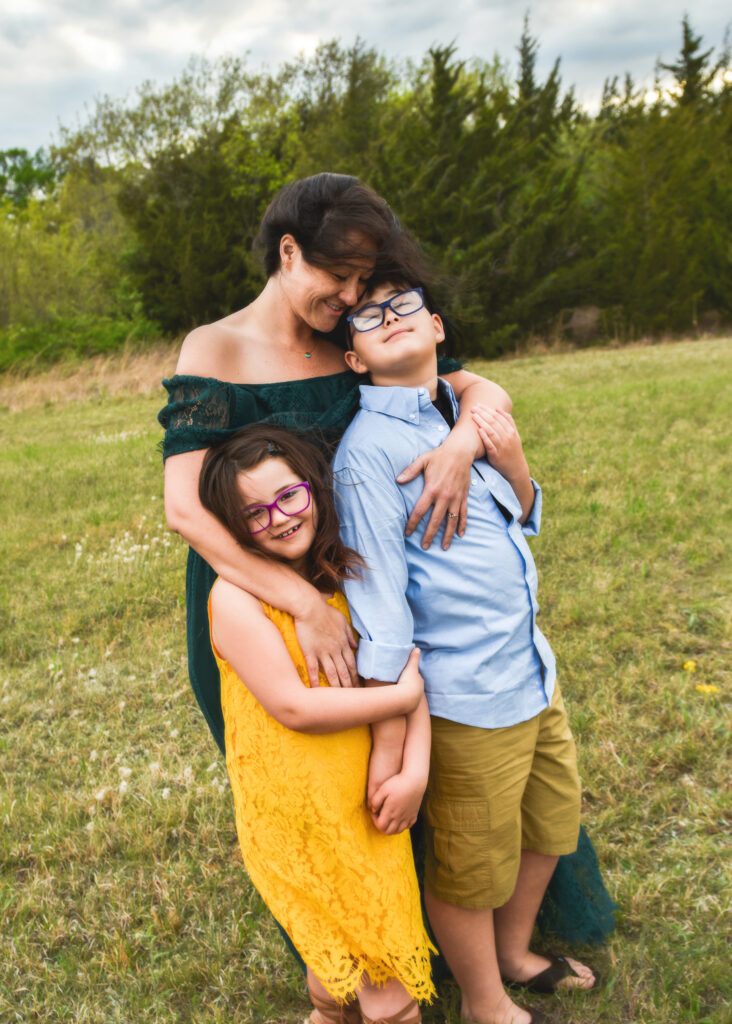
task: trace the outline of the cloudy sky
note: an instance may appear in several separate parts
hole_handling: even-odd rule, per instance
[[[456,42],[461,57],[490,59],[496,53],[514,65],[525,11],[530,8],[531,32],[540,42],[538,69],[543,77],[556,57],[561,57],[564,85],[575,84],[578,98],[589,105],[597,102],[605,77],[628,72],[651,87],[656,59],[672,62],[680,48],[682,14],[689,8],[693,30],[703,36],[705,48],[721,49],[730,12],[722,0],[569,0],[370,0],[353,5],[329,0],[0,0],[0,150],[18,146],[33,150],[52,141],[60,123],[73,126],[100,95],[133,96],[135,87],[148,78],[162,84],[178,75],[192,54],[214,58],[224,54],[247,55],[250,68],[275,67],[301,52],[310,54],[319,41],[337,38],[346,46],[359,36],[386,56],[421,58],[431,45]]]

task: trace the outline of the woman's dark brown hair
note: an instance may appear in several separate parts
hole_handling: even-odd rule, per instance
[[[255,246],[262,250],[265,269],[269,277],[280,268],[280,240],[286,234],[291,234],[300,248],[306,261],[315,266],[326,267],[356,259],[375,260],[377,270],[390,274],[399,269],[408,276],[423,280],[429,276],[429,267],[421,250],[402,225],[385,200],[367,185],[350,175],[323,172],[318,174],[291,182],[280,190],[268,206],[261,223]]]
[[[321,453],[312,442],[291,430],[262,424],[254,424],[239,431],[220,445],[209,449],[204,459],[199,479],[199,497],[203,506],[225,526],[243,548],[263,554],[249,532],[241,515],[242,500],[238,485],[238,475],[255,467],[268,458],[279,457],[287,463],[296,475],[310,484],[311,496],[317,513],[315,539],[307,555],[307,579],[320,591],[330,591],[339,588],[343,580],[356,578],[363,561],[357,553],[344,545],[340,538],[330,467]]]
[[[263,250],[265,270],[269,277],[280,268],[280,240],[286,234],[291,234],[300,248],[306,261],[314,266],[327,266],[358,258],[372,259],[400,233],[401,226],[386,202],[354,176],[324,172],[289,183],[279,191],[269,205],[262,220],[255,245]]]

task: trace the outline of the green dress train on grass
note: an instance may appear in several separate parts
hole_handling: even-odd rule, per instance
[[[162,445],[163,457],[207,448],[228,438],[239,429],[252,423],[269,423],[305,431],[330,455],[359,407],[361,377],[350,370],[335,374],[289,382],[253,385],[225,382],[212,378],[178,375],[163,381],[169,399],[158,418],[166,432]],[[614,928],[614,905],[605,888],[591,842],[581,828],[577,852],[561,858],[543,902],[538,921],[540,928],[572,943],[601,943]],[[219,748],[225,754],[224,723],[221,707],[220,678],[209,637],[208,596],[217,574],[193,549],[189,549],[186,582],[186,614],[189,675],[194,693]],[[438,368],[442,375],[461,369],[459,362],[441,358]]]

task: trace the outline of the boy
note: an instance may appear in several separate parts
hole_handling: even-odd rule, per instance
[[[447,551],[421,545],[422,527],[405,537],[405,525],[419,493],[419,482],[396,483],[401,470],[444,438],[455,422],[456,406],[449,384],[437,377],[436,346],[445,338],[442,321],[425,307],[422,290],[406,282],[385,282],[374,286],[349,318],[352,347],[345,358],[353,371],[371,375],[371,385],[361,387],[361,408],[342,439],[333,464],[343,539],[363,555],[368,567],[362,580],[345,585],[354,626],[361,638],[357,655],[359,674],[370,684],[395,682],[414,643],[419,647],[432,728],[430,763],[423,810],[426,832],[425,901],[432,928],[462,993],[462,1017],[478,1024],[537,1024],[543,1015],[521,1009],[506,995],[501,977],[543,992],[560,986],[590,988],[597,982],[592,970],[576,962],[531,954],[528,945],[542,897],[560,855],[574,851],[579,829],[580,790],[574,745],[555,678],[555,659],[536,623],[536,570],[524,536],[538,533],[542,494],[530,478],[519,435],[509,414],[480,407],[473,414],[486,455],[473,463],[466,532]],[[404,749],[389,766],[388,737],[377,737],[369,781],[369,800],[377,826],[393,832],[413,819],[424,789],[427,745],[414,735],[420,723],[409,721]]]

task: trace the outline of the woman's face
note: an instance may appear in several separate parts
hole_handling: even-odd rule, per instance
[[[269,505],[280,500],[284,508],[299,508],[303,501],[292,497],[294,488],[304,482],[282,457],[270,457],[251,469],[238,474],[238,486],[242,501],[243,520],[250,530],[259,530],[262,514],[268,515],[255,507]],[[266,554],[291,563],[299,572],[305,568],[307,554],[315,538],[317,516],[314,502],[311,497],[307,507],[291,515],[277,507],[269,509],[270,525],[259,532],[251,532],[252,543]]]
[[[345,312],[355,305],[364,291],[368,279],[373,271],[375,261],[366,259],[354,259],[335,264],[326,269],[307,263],[300,248],[292,237],[286,234],[281,243],[280,282],[287,301],[294,314],[318,332],[327,333],[334,329]],[[358,245],[368,241],[356,236],[347,240]]]

